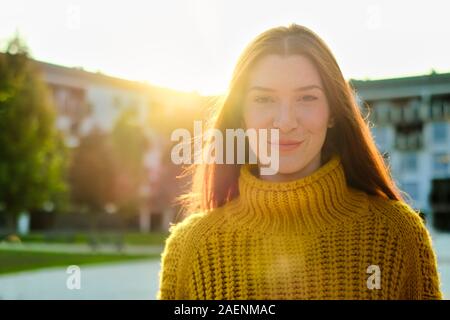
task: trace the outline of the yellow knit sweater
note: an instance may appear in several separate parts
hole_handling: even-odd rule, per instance
[[[159,288],[157,299],[298,299],[441,299],[436,261],[429,234],[418,214],[403,202],[383,199],[351,188],[346,184],[343,166],[338,155],[334,157],[309,176],[291,182],[273,182],[263,181],[252,173],[252,165],[241,166],[239,181],[240,196],[225,205],[210,212],[192,214],[181,222],[172,226],[162,255]]]

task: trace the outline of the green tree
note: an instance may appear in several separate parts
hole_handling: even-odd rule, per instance
[[[75,209],[89,214],[92,231],[96,229],[101,214],[113,208],[120,213],[120,219],[124,218],[123,214],[130,213],[136,213],[139,204],[140,186],[146,182],[146,174],[144,164],[144,156],[148,148],[148,141],[142,127],[138,122],[138,115],[134,107],[129,107],[124,110],[117,120],[111,132],[102,132],[98,127],[81,138],[79,146],[74,149],[69,172],[72,200]]]
[[[114,155],[109,135],[96,128],[87,135],[81,138],[79,145],[73,152],[72,159],[69,171],[69,179],[71,187],[71,199],[73,203],[73,207],[79,211],[88,213],[91,218],[91,228],[96,229],[97,220],[101,213],[105,212],[107,207],[111,205],[115,205],[116,191],[115,187],[117,178],[117,164]]]
[[[146,137],[144,128],[139,121],[139,113],[135,107],[129,107],[122,112],[115,124],[111,135],[114,154],[117,161],[118,168],[116,186],[116,201],[120,210],[128,212],[136,212],[139,203],[140,191],[140,187],[148,183],[146,168],[144,166],[144,157],[149,148],[149,139]]]
[[[54,125],[55,117],[55,110],[47,87],[35,63],[29,57],[27,48],[17,36],[9,42],[5,53],[0,55],[0,214],[5,216],[9,228],[15,231],[18,214],[24,211],[30,212],[37,209],[52,207],[56,210],[65,206],[65,195],[68,188],[64,178],[67,154],[61,137]]]

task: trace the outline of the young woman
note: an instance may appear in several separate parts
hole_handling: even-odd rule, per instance
[[[196,167],[192,192],[189,196],[189,216],[171,228],[162,257],[159,299],[442,299],[436,262],[429,234],[417,212],[404,202],[372,138],[367,124],[362,116],[354,96],[329,48],[314,32],[302,26],[292,24],[287,27],[277,27],[264,32],[250,43],[239,59],[227,94],[211,125],[225,134],[225,129],[279,129],[279,169],[276,175],[260,175],[261,165],[243,164],[204,164]]]

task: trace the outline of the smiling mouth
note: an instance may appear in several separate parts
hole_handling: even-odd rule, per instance
[[[300,146],[303,142],[304,141],[280,141],[279,143],[275,143],[269,142],[271,145],[278,146],[279,150],[282,151],[289,151],[294,150]]]

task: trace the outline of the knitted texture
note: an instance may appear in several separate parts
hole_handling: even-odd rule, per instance
[[[412,208],[403,202],[372,196],[348,186],[340,158],[336,155],[310,175],[294,181],[284,182],[271,182],[262,180],[252,173],[253,165],[242,165],[239,178],[239,196],[221,207],[209,212],[193,213],[176,225],[172,225],[162,254],[157,299],[224,299],[228,300],[251,299],[442,299],[435,255],[432,248],[431,238],[420,217]]]

